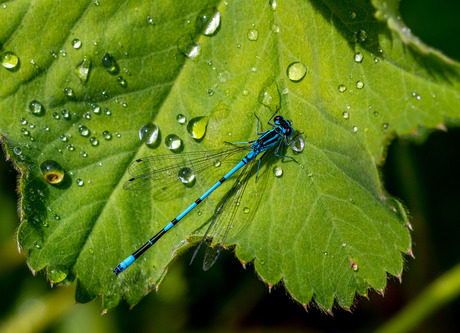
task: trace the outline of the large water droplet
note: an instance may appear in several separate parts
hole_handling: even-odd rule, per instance
[[[195,24],[196,30],[207,36],[211,36],[217,33],[220,26],[220,12],[214,7],[205,8],[199,13]]]
[[[157,125],[150,123],[149,123],[142,126],[139,131],[139,136],[140,140],[144,142],[146,145],[150,146],[155,144],[159,136],[159,130]]]
[[[82,179],[78,178],[76,181],[76,184],[81,187],[84,185],[84,181]]]
[[[249,29],[247,35],[248,39],[251,41],[257,41],[258,37],[258,30],[254,29]]]
[[[358,89],[362,89],[364,87],[364,83],[361,81],[357,81],[356,84],[356,88]]]
[[[194,139],[199,140],[203,138],[206,132],[208,122],[208,118],[206,116],[202,117],[196,117],[190,120],[187,125],[187,130],[188,132]]]
[[[72,45],[74,49],[80,49],[82,45],[82,42],[78,39],[77,38],[72,40]]]
[[[183,124],[185,123],[187,119],[186,118],[183,114],[178,114],[176,117],[176,119],[179,124]]]
[[[34,100],[29,103],[29,109],[33,114],[37,116],[41,116],[44,115],[45,111],[45,110],[42,104],[39,102],[35,100]]]
[[[260,92],[259,91],[258,100],[259,102],[268,107],[273,111],[276,111],[280,109],[280,94],[277,83],[273,80],[269,80],[264,86]]]
[[[80,125],[78,128],[78,132],[81,136],[85,137],[89,136],[90,132],[88,128],[84,125]]]
[[[9,70],[13,71],[17,69],[19,64],[19,59],[14,53],[10,52],[6,52],[1,55],[1,62],[3,67]]]
[[[191,36],[187,34],[179,38],[177,43],[178,51],[182,53],[192,60],[194,60],[200,55],[201,51],[201,46],[197,43],[194,42]]]
[[[60,164],[55,161],[51,160],[45,160],[40,166],[40,170],[44,178],[48,183],[52,184],[56,184],[61,183],[64,178],[64,170]]]
[[[354,57],[355,62],[360,63],[363,61],[364,55],[361,53],[359,52],[355,54]]]
[[[277,177],[279,178],[282,177],[283,173],[283,171],[281,167],[277,166],[276,165],[273,169],[273,174]]]
[[[183,167],[185,168],[181,168],[178,173],[178,177],[181,182],[185,184],[193,184],[196,178],[195,179],[195,174],[192,169],[191,169],[187,167]]]
[[[303,63],[299,62],[292,62],[287,68],[287,75],[291,81],[295,82],[299,82],[305,77],[307,70],[306,66]]]
[[[66,278],[68,274],[68,270],[62,268],[54,267],[48,267],[47,269],[47,273],[49,280],[53,283],[57,283],[61,282]]]
[[[119,74],[118,73],[119,71],[119,67],[114,57],[109,53],[105,53],[102,58],[101,61],[103,66],[107,71],[109,73],[113,75]]]
[[[174,134],[169,134],[165,139],[165,144],[167,147],[169,149],[173,151],[177,151],[181,149],[182,145],[182,141],[178,136]]]
[[[18,156],[22,154],[22,149],[19,147],[15,147],[13,148],[13,152],[15,155],[19,155]]]
[[[277,6],[276,0],[269,0],[269,5],[272,11],[275,11]]]
[[[298,134],[290,145],[291,149],[296,152],[299,153],[303,151],[305,146],[305,144],[304,139],[302,134]]]
[[[75,68],[75,73],[82,83],[86,83],[88,79],[89,74],[91,65],[91,62],[89,58],[85,57],[84,57],[82,62]]]

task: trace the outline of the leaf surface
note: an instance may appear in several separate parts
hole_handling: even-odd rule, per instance
[[[374,1],[377,11],[365,1],[277,1],[276,8],[267,1],[161,1],[95,2],[9,1],[0,12],[2,52],[14,52],[21,61],[14,70],[0,69],[0,130],[7,153],[23,173],[20,184],[22,221],[18,233],[19,246],[28,252],[28,264],[35,272],[46,268],[50,281],[64,283],[78,279],[77,300],[82,303],[100,295],[105,309],[113,308],[124,298],[133,305],[163,280],[172,258],[192,246],[184,241],[188,235],[203,235],[217,206],[232,184],[230,179],[195,210],[117,278],[111,270],[194,201],[233,166],[227,162],[198,178],[193,188],[176,184],[165,190],[123,191],[123,183],[130,178],[126,170],[134,158],[171,153],[164,144],[165,137],[174,133],[182,139],[184,152],[221,148],[224,141],[241,142],[257,138],[254,112],[263,120],[268,120],[279,102],[281,112],[305,138],[305,151],[295,154],[288,148],[284,153],[295,158],[300,164],[270,155],[262,163],[259,181],[249,180],[241,205],[250,212],[238,211],[226,243],[234,246],[238,260],[253,263],[262,280],[273,285],[282,281],[292,297],[304,305],[313,300],[324,310],[331,309],[335,301],[342,307],[350,307],[356,294],[366,294],[368,288],[384,290],[388,274],[400,276],[404,267],[402,253],[412,253],[406,213],[401,204],[385,192],[377,168],[383,163],[387,144],[393,135],[408,135],[420,126],[434,128],[443,124],[445,117],[459,117],[459,64],[406,39],[385,14],[381,2]],[[176,119],[180,113],[189,119],[206,115],[209,121],[204,139],[196,142]],[[214,5],[220,14],[220,25],[211,36],[203,35],[196,21]],[[65,171],[63,182],[53,185],[46,182],[39,167],[47,160],[57,161]],[[159,143],[149,148],[138,137],[140,126],[153,122],[160,127]],[[307,66],[306,76],[298,82],[289,78],[288,66],[297,61]],[[117,62],[110,74],[101,62],[106,52]],[[33,115],[29,102],[39,101],[44,109],[41,116]],[[87,77],[75,73],[85,59],[90,72]],[[190,43],[199,45],[200,53],[192,60],[183,54],[194,50]],[[272,99],[266,106],[260,102],[267,88]],[[275,178],[271,169],[281,166],[284,176]],[[391,19],[395,21],[397,2],[391,2]],[[81,48],[74,48],[75,39],[81,41]],[[91,131],[85,136],[81,126]],[[194,245],[199,237],[189,237]]]

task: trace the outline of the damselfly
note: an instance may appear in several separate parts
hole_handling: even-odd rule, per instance
[[[160,184],[162,186],[177,179],[178,172],[186,168],[195,172],[199,172],[213,165],[217,158],[224,159],[238,152],[245,151],[250,151],[240,162],[207,191],[149,240],[131,255],[121,262],[113,271],[117,275],[128,267],[168,231],[190,212],[224,182],[236,172],[242,169],[234,184],[217,210],[209,226],[193,256],[192,262],[203,242],[210,235],[215,243],[223,245],[230,229],[237,210],[237,205],[227,205],[231,201],[238,204],[244,192],[247,178],[247,171],[252,170],[249,166],[253,164],[260,153],[265,152],[259,159],[257,174],[259,170],[261,160],[269,149],[276,146],[275,151],[276,156],[289,158],[295,161],[292,157],[278,155],[279,148],[283,142],[288,147],[294,140],[287,140],[294,132],[290,121],[285,119],[280,115],[275,116],[276,111],[267,123],[274,129],[259,133],[259,118],[257,118],[257,133],[260,137],[256,140],[246,142],[232,143],[235,147],[212,152],[154,156],[135,160],[129,167],[129,172],[133,177],[126,182],[123,187],[127,190],[135,190],[153,186]],[[221,250],[221,246],[209,246],[206,251],[203,266],[205,270],[211,267],[217,259]],[[242,144],[252,144],[244,146],[237,146]],[[274,119],[274,124],[269,122]]]

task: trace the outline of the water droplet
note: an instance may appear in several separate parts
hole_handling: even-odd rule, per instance
[[[97,115],[100,115],[102,111],[101,107],[97,105],[94,105],[93,108],[93,113]]]
[[[80,49],[82,45],[82,42],[78,39],[77,38],[72,40],[72,45],[74,49]]]
[[[338,91],[342,93],[346,91],[347,89],[348,88],[344,85],[339,85],[338,87]]]
[[[356,14],[355,12],[351,12],[350,11],[349,16],[353,21],[355,19],[357,15]]]
[[[178,114],[176,117],[177,122],[180,124],[184,124],[186,121],[186,117],[182,114]]]
[[[355,54],[354,57],[355,62],[360,63],[363,61],[364,55],[361,53],[359,52]]]
[[[34,100],[29,103],[29,109],[34,115],[38,116],[42,116],[45,112],[45,110],[41,103],[35,100]]]
[[[291,81],[295,82],[299,82],[305,77],[307,70],[306,66],[303,63],[299,62],[292,62],[287,68],[287,75]]]
[[[65,269],[60,268],[56,267],[48,267],[47,269],[47,273],[49,280],[53,283],[57,283],[61,282],[67,277],[68,273],[69,272]]]
[[[328,254],[327,251],[323,251],[323,254],[326,255]]]
[[[84,181],[82,179],[78,178],[76,181],[76,184],[81,187],[82,186],[84,185]]]
[[[217,33],[220,26],[220,12],[214,7],[205,8],[199,13],[195,24],[196,30],[207,36],[212,36]]]
[[[107,107],[106,109],[105,107],[104,112],[107,116],[110,116],[111,114],[111,109],[110,111]]]
[[[35,240],[33,244],[35,248],[40,249],[41,247],[41,245],[36,241]]]
[[[114,57],[109,53],[105,53],[102,57],[101,61],[103,66],[107,71],[110,74],[114,75],[118,74],[119,70],[119,67]]]
[[[362,89],[364,87],[364,83],[361,81],[357,81],[356,84],[356,88],[358,89]]]
[[[299,153],[303,151],[305,146],[303,135],[299,133],[290,145],[291,149],[295,152]]]
[[[81,150],[80,155],[85,158],[89,155],[86,153],[87,152],[82,151]]]
[[[74,151],[75,148],[74,148],[73,144],[69,144],[68,146],[67,144],[67,149],[70,151]]]
[[[257,41],[258,37],[258,30],[254,29],[249,29],[247,35],[248,39],[251,41]]]
[[[60,220],[60,216],[58,214],[54,214],[53,217],[55,220]]]
[[[216,168],[220,166],[221,165],[221,161],[220,160],[216,160],[214,163],[214,165]]]
[[[269,5],[272,11],[275,11],[277,6],[276,0],[269,0]]]
[[[181,168],[178,173],[178,177],[181,182],[185,184],[193,184],[196,178],[195,179],[195,174],[192,169],[191,169],[187,167],[183,167],[185,168]]]
[[[60,135],[60,138],[62,142],[67,142],[68,141],[68,137],[67,136],[63,134],[64,135]]]
[[[117,80],[121,87],[126,88],[127,86],[127,82],[122,76],[118,76],[117,79]]]
[[[140,140],[144,142],[147,146],[151,146],[155,144],[159,136],[159,130],[157,125],[150,123],[149,123],[142,126],[139,131],[139,136]]]
[[[260,92],[259,91],[258,100],[259,102],[268,107],[274,112],[280,109],[280,95],[277,83],[273,80],[269,80],[264,86]]]
[[[91,64],[90,58],[84,57],[82,62],[75,68],[75,73],[82,83],[86,83],[89,75]]]
[[[198,217],[199,216],[203,215],[202,214],[202,213],[199,209],[197,212]]]
[[[62,57],[66,57],[67,54],[65,50],[61,49],[59,52]]]
[[[3,67],[11,71],[13,71],[17,69],[19,64],[19,59],[14,53],[10,52],[6,52],[1,55],[1,62]]]
[[[358,38],[361,42],[365,42],[366,41],[368,36],[366,31],[364,30],[360,30],[358,33]]]
[[[187,130],[188,132],[194,139],[199,140],[203,138],[206,132],[208,122],[208,118],[206,116],[202,117],[196,117],[190,120],[187,124]]]
[[[272,32],[277,33],[279,33],[280,29],[278,25],[274,24],[271,26],[271,28]]]
[[[69,111],[65,109],[64,108],[61,112],[62,115],[64,119],[69,120],[71,119],[71,116]]]
[[[100,145],[99,144],[99,142],[97,138],[95,137],[91,137],[90,140],[90,144],[95,147],[96,146]]]
[[[208,95],[210,96],[214,95],[214,90],[211,88],[210,87],[207,91]]]
[[[191,36],[189,35],[185,35],[179,38],[177,43],[178,51],[182,53],[192,60],[194,60],[199,56],[201,52],[201,48],[200,44],[194,42]]]
[[[225,70],[219,73],[218,74],[218,80],[222,83],[224,83],[230,79],[231,75],[231,73],[229,71]]]
[[[88,252],[89,252],[90,255],[94,255],[94,249],[93,248],[89,248]]]
[[[388,130],[389,124],[390,123],[383,123],[382,126],[382,130],[385,132]]]
[[[15,155],[19,155],[18,156],[22,154],[22,149],[19,147],[15,147],[13,148],[13,152]]]
[[[250,211],[249,207],[244,207],[243,209],[243,213],[246,214],[248,214]]]
[[[177,135],[173,134],[169,134],[165,139],[165,144],[167,147],[169,149],[173,151],[178,151],[180,148],[181,150],[182,142],[182,141]]]
[[[348,243],[344,242],[342,244],[343,247],[347,246],[347,244]]]
[[[74,96],[74,92],[72,88],[68,87],[67,87],[65,88],[64,89],[64,95],[69,98],[73,98]]]
[[[80,125],[78,128],[78,132],[81,136],[85,137],[89,136],[90,132],[88,128],[84,125]]]
[[[27,136],[31,133],[25,128],[22,128],[21,131],[23,134],[23,135]]]
[[[104,139],[108,141],[112,139],[112,134],[110,132],[106,130],[107,131],[103,131],[102,134],[103,138],[104,136]]]
[[[20,118],[19,122],[21,123],[19,124],[26,125],[28,123],[26,119],[24,118]]]
[[[283,173],[283,171],[281,167],[277,166],[276,165],[273,169],[273,174],[277,177],[279,178],[282,177]]]
[[[61,183],[64,178],[64,170],[60,164],[53,160],[45,160],[40,166],[40,170],[44,178],[48,183],[52,184],[56,184]]]
[[[343,118],[345,119],[349,119],[349,115],[350,116],[348,111],[343,111]]]
[[[353,127],[353,132],[356,133],[357,133],[358,129],[358,127],[356,126]]]
[[[244,96],[248,96],[249,95],[249,91],[246,89],[242,91],[242,95]]]
[[[53,117],[57,120],[59,120],[60,119],[60,115],[56,112],[53,112]]]

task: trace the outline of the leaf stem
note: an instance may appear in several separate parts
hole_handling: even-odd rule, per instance
[[[460,263],[438,278],[430,285],[414,300],[383,326],[376,331],[379,333],[385,333],[389,332],[394,333],[411,331],[419,325],[429,316],[440,308],[459,296],[460,292]]]

